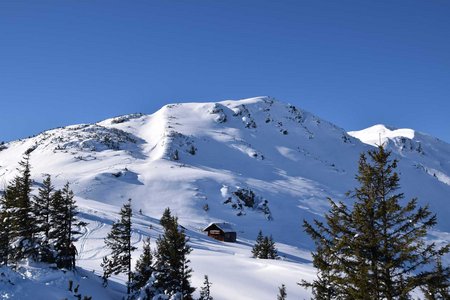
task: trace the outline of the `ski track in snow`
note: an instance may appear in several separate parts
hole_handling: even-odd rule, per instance
[[[91,228],[90,227],[89,225],[84,228],[86,228],[86,232],[80,237],[79,241],[81,241],[81,243],[80,248],[78,252],[79,254],[78,259],[83,260],[89,260],[98,258],[100,251],[104,247],[98,247],[87,249],[86,248],[86,244],[88,240],[89,240],[91,235],[104,228],[106,223],[102,223],[98,221],[95,221],[95,226]],[[92,253],[89,255],[87,254]]]

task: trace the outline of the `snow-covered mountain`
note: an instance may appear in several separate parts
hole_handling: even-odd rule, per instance
[[[312,244],[301,228],[302,219],[320,218],[328,208],[327,197],[347,201],[344,194],[356,185],[355,177],[359,154],[372,148],[381,141],[400,159],[399,168],[402,188],[408,198],[417,196],[421,204],[430,204],[431,210],[438,214],[438,227],[430,234],[431,239],[450,241],[450,221],[447,217],[450,210],[450,145],[435,138],[408,129],[396,130],[379,125],[360,131],[348,132],[310,113],[267,97],[258,97],[249,99],[211,103],[188,103],[167,105],[152,115],[134,114],[109,119],[93,124],[81,124],[50,130],[34,137],[5,144],[0,153],[0,180],[5,184],[15,176],[18,163],[26,151],[31,153],[32,176],[36,182],[41,182],[43,174],[51,174],[56,187],[69,181],[76,195],[81,215],[90,224],[78,243],[80,267],[100,273],[100,262],[105,253],[103,241],[122,204],[130,197],[135,212],[133,242],[140,247],[143,236],[151,236],[154,242],[161,231],[158,221],[165,207],[170,207],[187,231],[194,249],[190,257],[194,271],[193,286],[200,286],[205,273],[213,283],[212,291],[215,299],[274,299],[281,283],[287,284],[288,299],[306,298],[310,293],[295,284],[302,278],[309,279],[315,275],[309,261]],[[258,260],[251,258],[250,250],[260,229],[274,237],[282,260]],[[223,243],[207,238],[201,230],[212,221],[232,223],[238,234],[238,243]],[[111,298],[96,291],[97,297]],[[112,279],[123,283],[123,276]],[[21,294],[12,288],[11,293]],[[139,256],[140,249],[133,254]]]
[[[421,169],[446,185],[450,185],[450,148],[448,144],[432,136],[409,129],[401,129],[389,128],[383,125],[376,125],[360,131],[355,131],[349,132],[350,135],[361,140],[363,142],[375,146],[381,143],[390,150],[406,160],[413,162],[417,168]]]

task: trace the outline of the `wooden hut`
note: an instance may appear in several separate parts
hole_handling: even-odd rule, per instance
[[[209,236],[213,238],[221,241],[230,242],[236,242],[236,238],[237,236],[236,232],[231,225],[232,224],[226,223],[210,223],[203,231],[207,232]]]

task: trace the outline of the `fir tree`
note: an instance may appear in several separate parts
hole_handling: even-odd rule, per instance
[[[54,245],[56,260],[58,267],[72,269],[74,266],[75,249],[72,243],[77,240],[77,236],[81,234],[80,229],[88,224],[81,221],[75,216],[78,214],[73,192],[70,189],[69,183],[66,183],[62,190],[58,190],[53,193],[50,205],[50,221],[49,240],[52,245]]]
[[[450,250],[448,245],[437,251],[434,243],[426,244],[424,238],[428,230],[436,224],[436,218],[427,207],[417,207],[417,199],[412,199],[402,206],[400,202],[404,194],[396,192],[399,188],[399,177],[395,171],[397,160],[390,160],[390,153],[379,146],[378,150],[368,151],[370,163],[364,153],[360,158],[357,179],[361,185],[349,194],[355,201],[351,211],[344,204],[331,201],[331,210],[325,217],[326,223],[315,221],[314,225],[304,221],[305,230],[315,242],[317,250],[313,255],[313,265],[319,269],[319,275],[324,275],[325,282],[321,282],[319,278],[311,283],[302,282],[302,285],[312,287],[314,293],[320,299],[406,299],[412,290],[424,284],[424,276],[420,271],[438,252],[446,253]]]
[[[53,262],[54,258],[52,252],[52,248],[50,244],[49,237],[51,219],[51,211],[50,211],[53,192],[54,192],[54,188],[51,182],[51,176],[49,175],[43,180],[42,187],[38,189],[38,195],[33,197],[32,208],[36,226],[36,234],[39,241],[38,253],[40,261],[49,262]]]
[[[252,253],[254,258],[260,258],[262,250],[262,248],[264,241],[264,237],[261,230],[260,229],[257,237],[256,242],[252,249]]]
[[[271,235],[267,239],[266,246],[267,244],[267,258],[270,259],[277,259],[278,257],[278,253],[276,248],[275,243]]]
[[[426,300],[450,300],[450,266],[443,267],[442,260],[441,256],[437,256],[435,264],[435,269],[426,276],[426,285],[421,288]]]
[[[50,220],[49,237],[49,241],[53,246],[55,251],[53,255],[55,257],[58,267],[68,267],[67,259],[68,251],[66,251],[67,245],[69,242],[68,233],[68,229],[66,217],[66,205],[65,205],[61,190],[56,190],[51,198],[50,209],[51,218]]]
[[[272,236],[263,236],[262,231],[260,230],[257,237],[256,242],[252,249],[252,254],[254,258],[265,259],[275,259],[278,257],[276,248]]]
[[[186,300],[193,299],[192,294],[196,288],[191,287],[189,280],[191,276],[192,270],[189,266],[189,260],[186,256],[193,250],[187,243],[188,239],[183,231],[178,230],[178,222],[176,217],[171,216],[169,209],[166,209],[163,222],[164,226],[164,234],[157,239],[157,250],[155,254],[155,276],[154,287],[158,293],[165,294],[170,297],[177,297]]]
[[[68,231],[67,230],[69,242],[72,242],[77,240],[76,236],[82,234],[79,228],[86,226],[87,224],[81,221],[76,217],[78,214],[76,203],[73,192],[70,188],[69,182],[67,181],[62,190],[62,195],[65,205],[66,211],[66,216]]]
[[[8,252],[8,256],[11,261],[16,262],[24,258],[30,258],[35,259],[37,255],[36,250],[37,244],[34,237],[35,229],[35,222],[32,215],[30,196],[31,188],[31,178],[29,158],[29,154],[25,154],[23,159],[20,163],[19,173],[6,188],[4,196],[3,207],[7,220],[5,226],[8,227],[10,248]]]
[[[173,218],[171,214],[170,208],[168,206],[164,211],[162,216],[160,220],[160,223],[164,228],[172,223],[173,223]]]
[[[346,239],[341,239],[344,235],[341,233],[348,229],[348,225],[350,221],[350,217],[348,209],[344,203],[336,203],[329,199],[331,210],[325,217],[326,221],[326,225],[318,220],[314,220],[314,226],[305,221],[304,222],[305,231],[311,236],[315,243],[316,251],[312,253],[313,263],[317,270],[317,278],[311,282],[303,280],[298,284],[304,287],[312,289],[313,299],[323,300],[338,299],[340,294],[339,288],[343,283],[341,278],[343,275],[340,271],[341,261],[345,258],[344,254],[349,250],[349,247],[345,247],[346,243]],[[333,242],[341,242],[341,251],[343,255],[341,256],[334,255]],[[346,233],[351,235],[351,231]]]
[[[52,195],[54,191],[54,188],[51,182],[51,176],[47,174],[47,176],[42,183],[42,187],[38,189],[38,195],[33,197],[33,209],[35,217],[36,223],[37,223],[36,227],[37,232],[41,232],[46,240],[48,240],[49,233],[50,229],[50,207]]]
[[[283,283],[281,287],[279,287],[279,292],[277,296],[277,300],[286,300],[287,295],[286,288],[284,284]]]
[[[143,248],[143,252],[138,260],[137,259],[135,270],[132,277],[131,288],[134,291],[138,291],[144,287],[152,275],[154,270],[153,265],[153,257],[150,245],[150,238],[148,238],[144,241]]]
[[[269,238],[268,236],[264,236],[263,241],[261,246],[260,255],[259,254],[258,258],[263,259],[268,259],[269,257],[269,247],[268,249],[269,242]]]
[[[128,203],[124,204],[120,212],[121,219],[116,222],[112,225],[111,233],[110,231],[105,239],[106,246],[111,249],[111,257],[105,256],[101,265],[103,267],[104,273],[103,277],[106,283],[108,278],[112,274],[116,275],[120,273],[124,273],[128,275],[127,286],[127,293],[130,294],[130,287],[132,274],[131,267],[131,252],[137,249],[131,245],[132,224],[131,219],[132,215],[131,200],[129,198]]]
[[[213,300],[213,298],[211,295],[211,287],[212,283],[209,280],[208,276],[206,274],[204,277],[204,280],[203,286],[200,291],[200,296],[199,300]]]
[[[4,199],[2,196],[0,204],[0,266],[2,265],[6,265],[8,264],[8,260],[10,248],[10,234],[11,228],[9,219],[9,215],[4,207]]]

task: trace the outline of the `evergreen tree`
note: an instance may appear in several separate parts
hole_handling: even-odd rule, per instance
[[[260,258],[262,250],[262,248],[264,241],[264,237],[261,230],[260,229],[257,237],[256,242],[252,249],[252,254],[254,258]]]
[[[260,256],[257,258],[264,259],[268,259],[269,257],[269,247],[268,249],[269,242],[269,238],[268,236],[264,236],[262,245],[261,246]]]
[[[257,237],[256,242],[252,249],[252,254],[254,258],[267,259],[275,259],[278,257],[276,248],[272,236],[263,236],[262,231],[260,230]]]
[[[199,300],[213,300],[213,298],[211,295],[211,287],[212,283],[209,280],[208,276],[206,275],[204,276],[205,280],[203,286],[200,291],[200,296]]]
[[[153,265],[153,257],[150,245],[150,238],[148,238],[144,241],[143,248],[143,252],[138,260],[137,259],[135,270],[132,277],[131,288],[134,291],[138,291],[144,287],[152,275],[154,270]]]
[[[51,220],[51,211],[50,211],[53,192],[54,192],[54,188],[51,182],[51,176],[47,174],[47,177],[43,180],[42,187],[38,189],[38,195],[33,197],[32,208],[36,226],[36,235],[39,241],[38,251],[39,259],[40,261],[49,262],[53,262],[54,260],[52,249],[49,239],[50,226]]]
[[[130,294],[130,287],[132,274],[131,267],[131,252],[137,249],[131,245],[132,224],[131,219],[132,216],[131,199],[129,199],[127,204],[124,204],[120,212],[121,219],[114,223],[110,232],[105,239],[106,246],[111,249],[111,257],[105,256],[101,265],[103,267],[104,273],[103,277],[106,284],[108,278],[112,274],[116,275],[120,273],[124,273],[128,275],[127,286],[127,293]]]
[[[33,197],[33,209],[35,217],[36,223],[36,231],[42,233],[45,239],[48,240],[49,233],[50,229],[50,207],[51,203],[52,195],[54,191],[54,188],[51,181],[51,176],[47,174],[47,177],[43,180],[42,185],[38,190],[38,195]]]
[[[56,260],[58,267],[72,269],[74,266],[75,249],[72,243],[77,240],[77,236],[81,234],[80,229],[88,224],[81,221],[76,217],[78,213],[76,204],[73,193],[70,189],[69,183],[67,182],[62,190],[56,190],[51,197],[50,210],[50,220],[49,243],[53,245],[55,250],[54,256]]]
[[[427,207],[417,207],[417,199],[411,199],[403,207],[400,203],[404,194],[396,192],[399,188],[399,177],[395,171],[397,160],[390,160],[390,153],[380,146],[378,149],[368,152],[371,163],[363,153],[360,158],[357,179],[361,185],[349,194],[355,201],[352,211],[343,204],[331,201],[331,210],[325,217],[326,223],[315,221],[314,225],[304,221],[305,230],[315,242],[317,250],[313,255],[313,263],[326,282],[321,282],[320,277],[311,283],[302,282],[302,286],[311,286],[318,299],[406,299],[412,290],[424,284],[424,277],[421,271],[438,252],[434,243],[426,244],[424,238],[428,230],[436,224],[436,218]],[[438,251],[445,254],[450,250],[448,245]]]
[[[275,259],[279,256],[278,255],[274,240],[273,240],[272,236],[269,236],[267,239],[266,243],[267,247],[267,258],[270,259]]]
[[[304,222],[305,231],[311,236],[315,243],[316,251],[312,253],[313,263],[317,270],[317,278],[311,282],[303,280],[298,284],[304,287],[312,289],[313,299],[323,300],[338,299],[341,294],[339,286],[344,285],[345,279],[341,278],[345,275],[341,272],[340,267],[344,265],[340,263],[345,259],[344,253],[348,253],[349,247],[345,247],[346,243],[345,236],[341,233],[348,229],[348,225],[350,221],[350,217],[348,209],[342,202],[336,203],[329,199],[331,208],[329,213],[325,215],[326,225],[318,220],[314,220],[314,226],[305,221]],[[342,254],[341,256],[334,255],[333,242],[341,242],[340,246]],[[351,231],[346,233],[351,235]]]
[[[444,267],[442,264],[441,256],[437,256],[435,264],[435,269],[427,275],[426,285],[421,288],[426,300],[450,300],[450,266]]]
[[[51,218],[50,220],[49,239],[49,243],[53,245],[54,251],[53,256],[55,257],[58,267],[63,267],[67,268],[69,265],[67,255],[68,257],[67,245],[69,242],[67,221],[66,218],[66,205],[65,205],[61,190],[56,190],[51,198],[50,209]]]
[[[160,220],[160,224],[165,228],[167,226],[169,226],[172,222],[173,224],[173,215],[172,217],[170,209],[168,206],[164,211],[162,216]]]
[[[7,221],[4,223],[8,230],[10,248],[8,252],[9,261],[16,262],[24,258],[30,258],[35,259],[37,255],[36,250],[37,244],[34,237],[35,227],[35,222],[32,215],[30,196],[31,188],[31,178],[29,158],[29,154],[25,154],[20,164],[19,173],[6,188],[4,195],[3,208]]]
[[[164,234],[157,239],[157,250],[155,254],[155,275],[154,288],[161,294],[165,294],[170,297],[177,299],[191,300],[195,288],[191,287],[189,280],[191,276],[192,270],[189,266],[189,260],[186,256],[193,250],[187,243],[188,239],[183,231],[178,230],[178,222],[176,217],[172,217],[169,209],[166,209],[163,222],[164,226]]]
[[[287,295],[286,288],[284,284],[283,283],[281,287],[279,287],[279,292],[277,296],[277,300],[286,300]]]
[[[0,204],[0,266],[8,264],[8,260],[10,248],[10,234],[11,228],[9,219],[9,215],[4,207],[4,197],[2,196]]]

